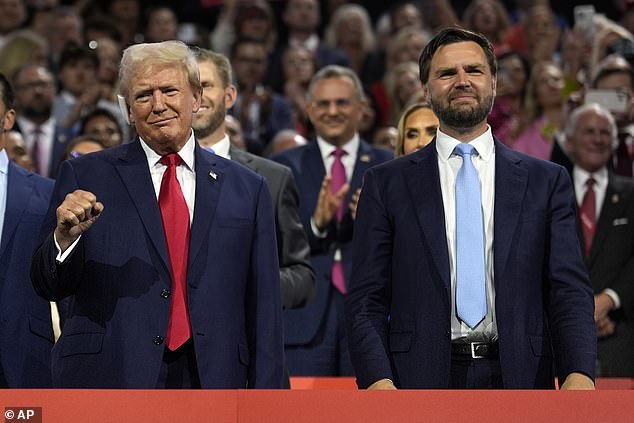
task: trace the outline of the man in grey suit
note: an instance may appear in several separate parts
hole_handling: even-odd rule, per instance
[[[298,215],[298,195],[297,188],[290,169],[274,162],[240,150],[231,144],[225,132],[225,112],[234,105],[237,93],[236,88],[231,82],[231,67],[227,57],[205,49],[195,49],[203,90],[201,107],[194,117],[193,126],[196,137],[202,147],[211,150],[216,154],[241,163],[264,177],[272,197],[275,213],[282,300],[284,308],[289,309],[302,307],[314,297],[315,276],[310,263],[310,251],[307,239]]]
[[[566,127],[566,145],[574,160],[572,175],[579,212],[578,227],[579,238],[594,292],[595,316],[598,339],[598,374],[605,377],[634,377],[634,256],[634,181],[630,178],[618,176],[607,166],[618,143],[616,121],[610,112],[597,104],[587,104],[575,110],[569,118]]]

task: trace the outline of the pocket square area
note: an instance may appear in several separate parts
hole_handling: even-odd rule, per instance
[[[618,219],[614,219],[612,225],[615,226],[625,225],[629,223],[629,222],[628,218],[616,218]]]

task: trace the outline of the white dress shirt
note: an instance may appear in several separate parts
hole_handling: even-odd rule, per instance
[[[204,149],[211,148],[214,154],[229,160],[231,159],[229,153],[231,144],[228,135],[224,134],[226,135],[219,141],[211,146],[203,147]]]
[[[193,220],[194,207],[195,203],[195,185],[194,150],[196,142],[192,131],[187,142],[178,153],[181,158],[184,162],[183,165],[177,167],[177,177],[186,202],[189,210],[190,218],[190,227]],[[141,138],[141,146],[146,155],[153,185],[157,200],[159,196],[162,178],[167,166],[160,163],[161,156],[154,152]],[[54,238],[58,253],[56,259],[58,263],[63,263],[70,255],[75,248],[81,236],[66,250],[62,253],[59,245],[55,237]],[[104,208],[109,207],[105,203]]]
[[[481,341],[488,342],[497,340],[498,335],[495,317],[495,298],[493,264],[493,245],[494,223],[493,219],[495,190],[495,150],[490,126],[485,133],[470,142],[474,147],[478,154],[472,156],[474,166],[478,173],[481,185],[481,197],[483,213],[485,256],[485,278],[487,297],[487,316],[473,329],[460,321],[456,315],[455,293],[456,285],[456,234],[455,187],[457,175],[462,163],[462,158],[454,153],[454,149],[461,142],[438,130],[436,140],[437,157],[445,218],[445,226],[449,257],[451,284],[452,305],[451,314],[451,339],[470,342]]]
[[[40,173],[44,176],[54,175],[56,169],[50,169],[55,135],[55,126],[56,122],[53,118],[49,118],[46,122],[39,126],[41,133],[39,139],[40,147],[38,151],[39,155],[39,159],[38,168],[40,169]],[[29,120],[18,116],[16,119],[27,147],[28,151],[32,153],[35,140],[35,129],[39,127]]]
[[[591,176],[594,180],[595,201],[596,211],[595,209],[596,222],[598,223],[603,204],[605,200],[608,182],[609,178],[607,168],[603,167],[598,171],[592,174],[576,166],[573,169],[573,180],[577,205],[581,205],[587,189],[586,183]],[[607,287],[603,292],[610,296],[614,303],[614,309],[618,309],[621,305],[620,298],[617,292]]]
[[[6,152],[3,147],[0,151],[0,245],[1,245],[5,214],[6,212],[7,193],[8,187],[8,168],[9,160]]]

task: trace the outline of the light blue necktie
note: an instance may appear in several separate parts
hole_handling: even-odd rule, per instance
[[[213,148],[209,147],[202,147],[206,150],[214,154],[215,154],[215,150],[214,152]]]
[[[456,298],[457,316],[471,328],[475,328],[480,321],[485,317],[487,310],[485,284],[484,238],[480,183],[478,174],[473,164],[471,156],[478,153],[473,146],[467,143],[459,143],[454,151],[464,159],[457,175],[455,192],[456,206],[456,251],[457,255],[456,272]]]

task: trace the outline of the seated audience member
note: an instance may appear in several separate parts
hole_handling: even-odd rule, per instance
[[[231,143],[237,148],[243,151],[247,151],[246,142],[245,144],[244,136],[240,122],[234,117],[230,115],[225,115],[225,128],[226,132],[229,137]]]
[[[524,57],[514,51],[510,51],[497,56],[498,66],[496,92],[496,96],[493,108],[489,116],[488,121],[494,135],[510,147],[515,139],[510,135],[518,132],[521,124],[522,117],[525,116],[524,104],[530,72],[530,64]]]
[[[278,132],[264,152],[264,157],[270,157],[287,150],[305,145],[309,142],[307,139],[296,131],[291,129],[287,129]]]
[[[97,108],[84,117],[81,121],[79,132],[80,135],[90,135],[100,140],[106,148],[113,147],[121,144],[124,139],[121,127],[119,125],[117,118],[106,109]]]
[[[328,25],[325,30],[324,43],[334,48],[338,48],[346,54],[349,63],[349,67],[357,73],[363,83],[369,85],[381,77],[383,70],[378,56],[376,42],[369,14],[363,6],[351,3],[340,5],[333,14]]]
[[[5,133],[5,150],[7,153],[8,158],[24,169],[30,172],[35,172],[35,167],[31,157],[26,146],[23,136],[20,132],[12,130]]]
[[[609,165],[617,175],[632,177],[633,173],[634,142],[634,72],[631,65],[623,57],[616,55],[609,55],[598,64],[593,77],[591,87],[600,90],[607,90],[613,93],[625,96],[626,100],[623,105],[617,105],[611,112],[615,118],[618,130],[618,139],[619,143],[613,155],[613,159]]]
[[[0,72],[11,77],[15,71],[27,64],[35,64],[46,65],[48,56],[48,44],[45,38],[34,32],[29,30],[23,29],[14,32],[7,36],[3,45],[0,49]]]
[[[160,6],[152,6],[146,10],[146,24],[144,34],[144,42],[158,42],[170,40],[176,40],[178,35],[178,19],[174,11],[170,7],[158,5]]]
[[[238,91],[238,95],[235,105],[229,112],[238,119],[242,126],[248,151],[257,155],[261,155],[263,150],[278,131],[293,128],[292,107],[288,99],[273,91],[270,87],[263,85],[262,80],[267,67],[267,57],[266,46],[262,40],[242,38],[236,41],[232,47],[231,62]]]
[[[77,44],[70,43],[65,46],[60,57],[59,68],[59,75],[62,89],[55,98],[53,105],[53,117],[65,128],[71,128],[85,115],[96,107],[106,108],[123,120],[117,105],[110,100],[103,99],[100,84],[96,83],[99,66],[99,58],[95,51]]]
[[[555,135],[560,129],[565,102],[563,94],[564,88],[564,76],[562,70],[554,62],[540,62],[532,67],[525,100],[525,108],[526,112],[523,117],[522,122],[518,127],[518,133],[513,141],[513,133],[508,133],[511,137],[510,145],[516,150],[544,160],[550,159],[555,141]]]
[[[396,124],[402,114],[404,108],[414,97],[422,95],[423,91],[418,78],[418,66],[416,61],[400,63],[388,71],[385,76],[384,81],[385,90],[389,101],[389,119],[388,123]]]
[[[65,143],[69,140],[68,130],[62,127],[52,114],[52,110],[55,93],[54,75],[44,66],[32,64],[21,68],[13,75],[13,84],[15,88],[16,129],[22,134],[32,158],[37,173],[43,176],[54,177],[56,169],[65,149]]]
[[[436,135],[439,124],[439,120],[428,103],[413,103],[404,110],[397,127],[398,131],[398,136],[394,150],[396,157],[410,154],[429,144]]]
[[[393,152],[398,141],[398,130],[396,127],[387,125],[389,126],[381,126],[375,131],[371,141],[372,145],[374,146],[383,148]]]
[[[69,142],[64,155],[63,160],[68,160],[80,157],[90,153],[104,150],[106,147],[103,142],[99,138],[92,135],[80,135]]]
[[[594,292],[595,318],[598,340],[598,375],[605,377],[634,377],[634,182],[631,178],[615,175],[608,167],[614,148],[618,145],[616,124],[610,112],[595,102],[581,106],[572,112],[566,124],[566,144],[574,162],[572,174],[579,214],[578,233]]]
[[[229,56],[231,47],[235,41],[240,38],[252,38],[264,40],[267,47],[267,52],[272,52],[276,44],[277,38],[276,23],[272,8],[268,1],[264,0],[252,0],[248,1],[234,0],[227,0],[223,2],[223,8],[221,13],[213,30],[210,35],[210,42],[213,50]]]
[[[507,11],[503,3],[498,0],[472,0],[469,3],[462,16],[462,23],[465,28],[483,34],[490,40],[494,47],[494,51],[498,54],[505,49],[504,38],[510,26],[510,19]]]
[[[321,22],[321,6],[319,0],[288,0],[285,4],[282,14],[282,21],[288,34],[285,41],[274,50],[270,58],[266,81],[272,88],[279,92],[283,84],[281,69],[281,55],[288,46],[299,46],[308,49],[314,57],[316,70],[330,64],[348,66],[348,59],[343,51],[327,46],[319,36],[318,29]]]
[[[288,47],[284,52],[282,58],[282,68],[285,80],[282,93],[291,103],[293,107],[293,118],[296,130],[305,136],[309,133],[310,127],[310,122],[306,113],[306,92],[311,79],[315,71],[315,63],[312,54],[306,49],[302,47]]]

